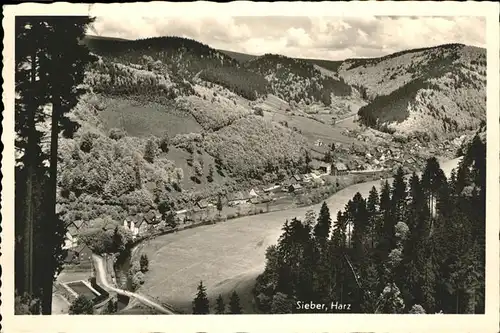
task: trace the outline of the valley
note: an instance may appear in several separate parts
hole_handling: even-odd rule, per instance
[[[239,294],[244,313],[256,313],[252,291],[257,276],[263,272],[265,265],[265,254],[268,247],[275,244],[281,234],[284,222],[296,217],[302,220],[309,210],[318,211],[321,205],[315,205],[252,216],[243,217],[209,226],[203,226],[180,232],[157,237],[140,245],[135,254],[137,258],[142,254],[147,254],[151,267],[144,285],[138,290],[148,295],[159,295],[162,300],[171,304],[177,309],[186,313],[190,313],[197,286],[201,280],[207,288],[209,300],[213,304],[220,293],[226,299],[235,289]],[[338,211],[344,208],[345,204],[359,191],[366,198],[373,185],[379,190],[381,181],[371,181],[347,187],[326,199],[332,217],[337,216]],[[442,161],[441,167],[448,178],[452,169],[457,168],[460,158]]]
[[[136,293],[172,304],[175,308],[188,313],[200,279],[206,286],[212,303],[220,293],[226,297],[237,289],[245,313],[255,313],[253,289],[256,277],[264,270],[266,249],[276,242],[285,220],[303,216],[311,209],[317,211],[321,202],[326,199],[333,219],[357,191],[365,195],[384,178],[390,178],[401,167],[405,174],[422,171],[430,156],[447,162],[441,165],[447,176],[456,165],[458,153],[486,121],[485,68],[485,50],[457,44],[407,51],[380,58],[338,61],[298,59],[268,54],[259,57],[217,50],[196,41],[177,37],[150,38],[135,41],[110,39],[88,36],[84,42],[99,59],[87,68],[84,84],[88,90],[70,116],[81,126],[73,137],[60,139],[58,211],[68,227],[69,236],[88,246],[92,252],[100,254],[114,251],[110,239],[118,233],[128,247],[141,242],[132,259],[146,253],[151,267],[136,287]]]

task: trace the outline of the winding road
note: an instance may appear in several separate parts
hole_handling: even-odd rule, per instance
[[[171,315],[175,313],[161,305],[139,294],[135,293],[125,290],[117,288],[110,284],[107,278],[107,275],[104,264],[104,260],[100,255],[93,254],[93,259],[99,284],[105,289],[115,292],[119,294],[127,296],[130,298],[134,298],[142,303],[155,309],[165,314],[169,314]]]

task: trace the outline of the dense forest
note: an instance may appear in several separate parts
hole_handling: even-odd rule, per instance
[[[265,271],[259,276],[254,291],[255,299],[259,310],[264,313],[289,313],[302,312],[295,307],[296,301],[324,303],[337,302],[352,305],[350,311],[360,313],[484,313],[485,283],[485,209],[486,181],[486,144],[476,135],[458,168],[447,179],[435,158],[429,159],[422,176],[414,174],[406,182],[402,169],[398,170],[392,183],[384,182],[379,194],[374,186],[366,199],[358,192],[338,214],[336,221],[332,222],[328,208],[324,203],[316,220],[314,212],[310,212],[303,221],[296,218],[285,222],[279,242],[267,249]]]
[[[189,39],[178,37],[157,37],[130,41],[87,38],[85,44],[104,59],[93,67],[99,71],[100,78],[96,81],[99,91],[127,94],[147,93],[153,97],[159,95],[172,99],[179,95],[193,94],[190,83],[198,76],[206,81],[218,84],[239,95],[252,101],[268,92],[267,82],[262,75],[249,71],[232,58],[202,43]],[[175,84],[176,90],[169,89],[169,81]],[[141,72],[136,71],[136,67],[140,67]]]
[[[304,101],[307,104],[315,102],[320,102],[327,106],[331,105],[331,94],[338,96],[346,96],[351,94],[351,87],[345,83],[342,79],[338,80],[332,77],[324,75],[310,63],[304,60],[289,58],[285,56],[270,54],[265,55],[251,60],[245,63],[245,67],[266,77],[274,94],[285,100],[292,100],[296,102]]]

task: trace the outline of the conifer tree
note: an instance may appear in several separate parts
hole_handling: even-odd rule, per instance
[[[320,211],[316,225],[314,227],[314,236],[321,248],[325,245],[330,233],[331,223],[330,212],[326,202],[323,202]]]
[[[216,314],[224,314],[225,312],[225,306],[224,301],[221,294],[220,293],[216,301]]]
[[[404,172],[402,168],[403,167],[399,167],[393,181],[392,188],[391,199],[392,201],[391,206],[393,218],[396,223],[404,220],[404,216],[406,207],[405,206],[407,194],[406,191],[406,184],[404,178]]]
[[[381,227],[380,219],[378,218],[379,200],[379,195],[377,190],[374,185],[370,191],[366,206],[367,211],[368,215],[368,231],[370,242],[371,249],[375,247],[375,241],[377,240],[377,236],[382,232]]]
[[[206,289],[201,280],[200,283],[197,288],[198,291],[196,296],[193,302],[193,314],[208,314],[209,312],[209,301],[207,297]]]
[[[383,255],[388,253],[389,249],[394,247],[395,243],[394,238],[394,231],[395,221],[394,221],[391,209],[392,206],[391,201],[391,195],[390,186],[387,180],[383,184],[380,195],[380,213],[382,221],[383,227],[383,233],[379,236],[381,243],[380,251],[381,250]]]
[[[146,254],[142,254],[140,258],[140,270],[144,273],[148,271],[149,269],[149,262],[148,258]]]
[[[78,127],[77,123],[69,119],[66,114],[77,104],[80,95],[85,91],[79,86],[83,81],[85,66],[95,59],[80,41],[84,35],[87,25],[93,20],[88,17],[74,16],[57,16],[31,17],[16,17],[16,75],[16,91],[20,97],[20,103],[16,103],[16,110],[25,113],[18,120],[25,125],[17,128],[25,130],[28,138],[25,152],[28,177],[26,202],[31,202],[32,172],[33,159],[37,156],[37,144],[35,139],[38,134],[34,124],[43,117],[40,111],[45,104],[50,104],[52,108],[48,115],[51,119],[49,166],[49,175],[46,187],[46,202],[43,209],[47,211],[47,218],[43,220],[42,246],[38,251],[43,251],[45,276],[40,278],[42,282],[42,313],[51,314],[52,286],[55,273],[59,270],[60,263],[53,258],[59,258],[61,246],[64,241],[64,227],[59,226],[60,220],[56,212],[58,141],[61,131],[67,137],[71,137]],[[27,264],[23,273],[26,277],[26,290],[33,291],[33,259],[27,260]],[[33,257],[33,233],[26,232],[26,256]],[[27,211],[25,229],[33,229],[32,212]],[[27,61],[30,66],[23,66]],[[31,96],[28,100],[23,97]],[[36,83],[29,86],[29,82]]]
[[[229,305],[229,313],[232,314],[242,314],[242,309],[240,305],[240,299],[236,291],[232,291],[234,292],[231,294]]]

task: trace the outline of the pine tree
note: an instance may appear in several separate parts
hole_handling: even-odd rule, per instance
[[[393,218],[396,223],[404,220],[404,216],[406,207],[405,206],[407,194],[406,191],[406,184],[404,178],[404,172],[402,168],[403,167],[399,167],[393,181],[392,187],[391,200],[392,200],[391,207]]]
[[[34,271],[33,249],[37,247],[45,262],[44,270],[45,276],[39,276],[42,285],[38,289],[42,290],[42,308],[44,314],[51,314],[52,286],[55,273],[60,269],[58,262],[53,260],[54,253],[61,247],[64,240],[59,237],[59,219],[56,212],[58,137],[62,128],[64,136],[71,137],[77,128],[77,123],[69,119],[66,115],[76,104],[83,91],[78,86],[83,80],[85,65],[93,60],[85,46],[79,43],[78,39],[84,37],[85,26],[92,21],[87,17],[70,16],[66,17],[16,17],[16,92],[18,96],[16,103],[16,130],[25,140],[23,163],[27,169],[25,202],[27,210],[24,226],[25,230],[24,240],[26,264],[22,273],[26,278],[23,289],[33,293]],[[47,214],[44,224],[41,239],[43,246],[34,245],[33,227],[34,211],[28,208],[31,206],[34,168],[40,147],[37,142],[38,132],[34,125],[47,117],[51,117],[50,151],[49,158],[49,176],[46,186],[46,202],[43,207]],[[41,111],[46,104],[51,104],[53,110],[47,115],[43,115]],[[40,211],[35,215],[41,215]]]
[[[114,230],[112,239],[113,243],[113,247],[117,252],[121,252],[125,249],[125,245],[123,242],[122,236],[121,235],[119,231],[119,227],[117,225]]]
[[[206,289],[203,285],[202,281],[200,281],[200,283],[197,288],[198,291],[196,296],[193,302],[193,314],[208,314],[209,312],[209,301],[207,297],[206,290]]]
[[[326,202],[323,202],[316,225],[314,227],[314,236],[321,248],[325,245],[330,233],[331,223],[330,212]]]
[[[232,314],[242,314],[242,309],[240,305],[240,299],[236,291],[232,291],[234,292],[231,294],[229,305],[229,313]]]
[[[380,213],[382,221],[383,229],[383,233],[379,237],[381,244],[381,248],[382,252],[388,253],[389,249],[394,247],[395,243],[394,238],[394,230],[395,222],[392,215],[391,192],[389,183],[386,180],[383,184],[380,195]]]
[[[366,251],[365,243],[366,245],[367,225],[369,216],[366,207],[366,202],[362,196],[358,191],[353,198],[352,201],[353,213],[352,211],[353,219],[353,231],[352,235],[353,253],[353,260],[358,263],[365,259]]]
[[[216,301],[216,314],[224,314],[225,312],[225,306],[224,301],[222,297],[223,296],[219,294],[219,295]]]
[[[85,69],[88,64],[96,60],[95,56],[91,55],[86,46],[79,41],[85,36],[86,28],[94,20],[86,16],[56,16],[42,19],[47,23],[48,31],[47,41],[48,45],[47,51],[48,57],[43,58],[43,73],[46,79],[44,83],[50,87],[49,92],[52,106],[51,123],[49,184],[48,188],[51,213],[51,221],[59,221],[56,210],[57,184],[57,163],[59,158],[58,149],[59,135],[61,131],[64,136],[71,137],[79,125],[68,117],[67,115],[78,102],[79,98],[86,91],[79,86],[83,82]],[[52,307],[52,289],[54,274],[57,269],[52,262],[53,251],[46,251],[47,260],[46,275],[44,286],[45,293],[42,304],[43,314],[50,314]],[[50,234],[49,228],[58,228],[57,224],[53,223],[45,230]],[[52,246],[59,246],[62,244],[55,244]],[[48,241],[51,245],[53,240]]]
[[[149,262],[148,258],[146,254],[142,254],[140,258],[140,270],[144,273],[148,271],[149,267]]]
[[[220,194],[218,197],[217,204],[216,208],[217,208],[219,216],[220,216],[221,212],[223,208],[222,200]]]
[[[421,184],[427,199],[427,203],[429,208],[429,215],[434,219],[436,215],[436,205],[438,194],[442,187],[447,181],[445,176],[439,165],[438,160],[434,157],[427,159],[426,166],[422,176]],[[431,231],[432,233],[433,224],[431,224]]]

